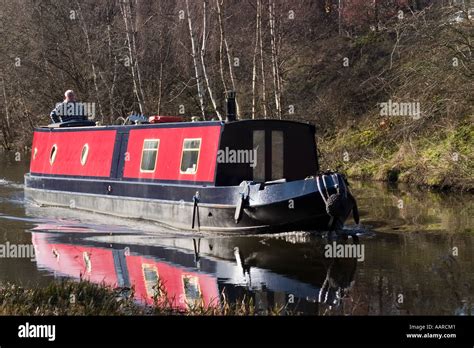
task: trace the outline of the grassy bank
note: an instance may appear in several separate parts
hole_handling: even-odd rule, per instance
[[[474,126],[467,121],[452,128],[447,127],[432,133],[415,137],[408,137],[400,141],[390,140],[397,128],[396,124],[382,130],[379,124],[368,122],[360,126],[341,130],[335,135],[319,140],[323,168],[337,168],[353,178],[386,181],[396,181],[444,189],[451,188],[472,191],[474,187],[473,172],[474,174],[473,155]]]
[[[191,304],[184,310],[172,305],[173,300],[157,285],[161,296],[154,298],[152,305],[145,305],[135,299],[133,289],[123,288],[115,288],[102,284],[96,284],[86,281],[59,280],[51,282],[47,287],[36,286],[32,287],[23,287],[12,283],[0,284],[0,315],[22,315],[29,316],[34,315],[38,316],[53,315],[110,315],[116,316],[131,315],[255,315],[259,314],[270,315],[287,314],[291,313],[283,308],[270,308],[264,311],[257,311],[251,297],[245,297],[236,303],[230,304],[224,298],[216,299],[211,305],[204,305],[204,301]]]
[[[47,315],[138,315],[143,313],[143,309],[136,304],[128,297],[123,295],[119,289],[115,289],[86,282],[59,281],[50,283],[47,287],[36,287],[28,288],[9,283],[0,285],[0,315],[38,315],[40,316]]]

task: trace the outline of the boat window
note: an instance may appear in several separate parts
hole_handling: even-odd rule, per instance
[[[184,139],[183,145],[181,162],[180,169],[180,174],[195,174],[197,171],[200,150],[201,144],[201,139]]]
[[[142,264],[142,269],[145,285],[146,291],[149,298],[161,297],[161,291],[159,282],[159,278],[158,271],[156,266],[151,264]]]
[[[89,149],[89,145],[87,144],[85,144],[82,149],[80,163],[81,161],[81,165],[84,166],[86,164],[88,156]]]
[[[142,154],[140,169],[141,172],[154,172],[156,168],[157,157],[158,153],[160,139],[145,139],[143,147]]]
[[[256,151],[256,160],[257,158],[256,164],[253,169],[253,180],[257,182],[265,182],[265,130],[254,130],[253,133],[253,150]]]
[[[54,162],[56,158],[57,154],[57,146],[58,145],[54,144],[51,149],[50,156],[50,164],[52,165]]]
[[[199,302],[202,298],[201,292],[199,284],[199,278],[195,276],[188,275],[184,275],[182,279],[183,279],[184,294],[188,305],[191,307],[198,305]]]
[[[272,131],[272,151],[271,155],[272,159],[272,180],[282,179],[284,176],[283,170],[284,166],[284,142],[283,131]]]

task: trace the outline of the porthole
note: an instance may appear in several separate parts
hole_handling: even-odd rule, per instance
[[[51,149],[50,156],[50,163],[52,166],[56,158],[57,154],[57,146],[58,145],[54,144]]]
[[[89,149],[89,145],[87,144],[85,144],[82,149],[80,161],[83,166],[86,164],[88,156]]]

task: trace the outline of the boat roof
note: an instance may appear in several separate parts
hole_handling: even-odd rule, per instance
[[[152,123],[132,125],[105,125],[97,126],[93,125],[89,126],[53,127],[49,126],[41,126],[34,129],[37,131],[72,131],[83,130],[114,129],[118,130],[123,129],[139,129],[162,128],[174,128],[189,127],[226,126],[251,124],[260,123],[269,123],[307,125],[313,127],[315,126],[310,123],[290,120],[268,119],[245,119],[235,121],[227,122],[219,120],[215,121],[199,121],[177,122]]]

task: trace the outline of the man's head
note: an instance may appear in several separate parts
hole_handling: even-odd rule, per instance
[[[76,97],[75,94],[73,90],[67,90],[64,95],[65,95],[65,102],[74,102],[76,101]]]

